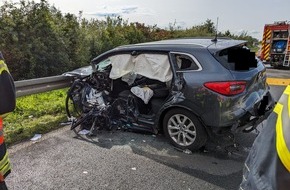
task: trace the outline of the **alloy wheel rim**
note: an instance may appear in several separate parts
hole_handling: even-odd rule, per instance
[[[175,114],[169,118],[167,126],[168,126],[168,131],[169,135],[174,142],[181,146],[188,146],[192,144],[195,141],[196,137],[196,128],[193,122],[186,116],[182,114]]]

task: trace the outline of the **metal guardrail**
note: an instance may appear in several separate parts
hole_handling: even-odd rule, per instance
[[[35,94],[63,88],[68,87],[70,84],[71,78],[67,76],[66,76],[58,75],[60,76],[56,76],[41,78],[39,78],[27,80],[17,81],[15,82],[16,92],[16,96],[19,97],[27,95]]]

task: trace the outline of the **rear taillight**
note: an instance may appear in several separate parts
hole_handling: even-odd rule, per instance
[[[228,81],[226,82],[208,82],[204,84],[204,86],[211,90],[220,94],[228,96],[235,95],[242,93],[245,90],[246,86],[246,82],[244,81]]]

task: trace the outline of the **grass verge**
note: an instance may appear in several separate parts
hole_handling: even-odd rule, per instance
[[[16,104],[16,108],[14,112],[8,114],[4,119],[4,132],[5,140],[8,146],[28,139],[32,137],[37,133],[39,134],[43,134],[53,130],[61,127],[60,123],[67,120],[65,109],[65,100],[67,89],[60,89],[62,90],[57,90],[28,96],[17,98]]]

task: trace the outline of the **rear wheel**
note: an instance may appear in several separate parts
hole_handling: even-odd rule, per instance
[[[200,148],[205,145],[205,144],[207,140],[207,134],[203,126],[195,115],[188,111],[183,109],[177,108],[178,109],[173,109],[167,112],[164,118],[163,122],[163,126],[164,132],[166,136],[173,145],[181,149],[188,149],[192,151],[198,150]]]

